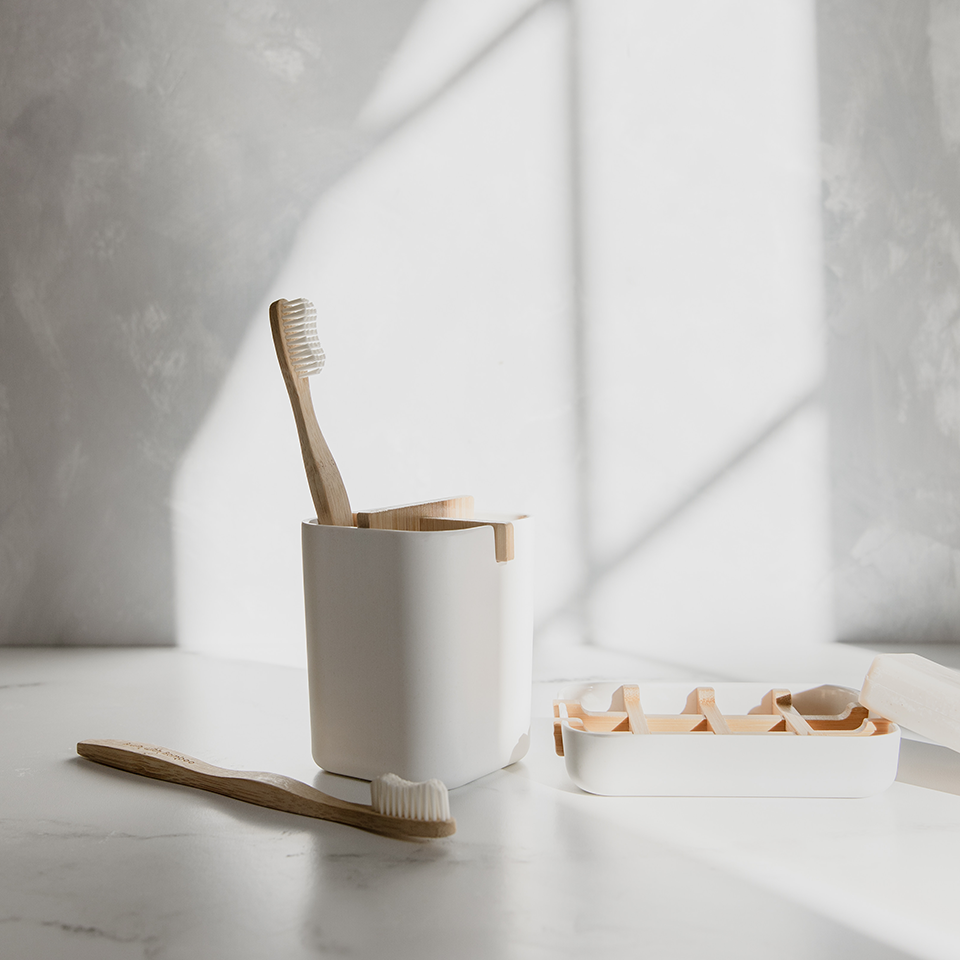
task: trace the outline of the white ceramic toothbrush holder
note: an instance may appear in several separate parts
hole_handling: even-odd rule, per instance
[[[310,520],[301,525],[313,759],[328,772],[368,779],[390,772],[415,782],[437,777],[451,788],[484,776],[524,757],[529,741],[532,668],[532,596],[533,522],[529,517],[490,517],[514,524],[514,558],[498,563],[492,526],[428,532],[322,525]]]

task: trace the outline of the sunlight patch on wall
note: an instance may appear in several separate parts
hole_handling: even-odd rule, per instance
[[[599,583],[590,605],[597,634],[609,648],[716,671],[719,677],[763,679],[764,667],[830,638],[832,597],[828,561],[829,512],[826,491],[826,418],[823,409],[814,407],[804,411],[730,475],[723,478],[668,528]]]
[[[739,653],[815,643],[829,636],[825,443],[823,414],[813,401],[787,412],[822,379],[816,84],[812,5],[739,0],[683,6],[611,1],[578,5],[582,235],[575,235],[567,8],[558,2],[538,9],[427,109],[400,126],[327,193],[310,217],[281,275],[250,321],[250,331],[221,396],[182,464],[175,493],[180,638],[191,649],[297,664],[304,662],[298,524],[312,513],[292,419],[266,325],[269,300],[305,296],[316,302],[328,367],[312,384],[319,418],[356,510],[472,492],[481,508],[526,511],[537,516],[537,603],[540,650],[592,640],[610,650],[684,661],[722,644]],[[507,0],[462,18],[460,0],[428,4],[361,115],[363,124],[392,124],[457,65],[449,51],[467,59],[527,8]],[[585,353],[575,353],[572,252],[583,251]],[[719,467],[744,455],[647,542],[637,540]],[[587,586],[586,619],[567,615]],[[588,393],[579,407],[577,365],[582,365]],[[578,449],[578,416],[586,410],[585,450]],[[579,488],[578,458],[587,456],[587,490]],[[575,533],[582,518],[589,540],[585,558]]]
[[[583,81],[583,147],[590,450],[588,508],[593,563],[601,569],[805,393],[816,390],[823,376],[816,57],[812,3],[685,3],[683,15],[668,5],[647,2],[581,5]],[[603,581],[591,603],[591,639],[600,644],[673,656],[677,634],[694,646],[695,635],[759,644],[821,641],[829,637],[828,591],[810,592],[809,584],[827,576],[829,567],[825,433],[822,424],[768,438],[723,480],[722,494],[712,490],[681,517]],[[770,630],[778,603],[783,613],[782,637]]]
[[[249,332],[217,403],[182,463],[175,490],[179,642],[191,650],[295,664],[304,663],[299,521],[312,515],[295,429],[268,330],[267,307],[272,298],[306,296],[318,304],[319,334],[328,358],[325,371],[311,382],[319,419],[356,510],[468,492],[489,509],[513,509],[562,518],[572,511],[569,384],[570,364],[567,323],[565,168],[559,145],[563,143],[563,20],[549,7],[530,20],[421,117],[399,131],[339,182],[313,211],[282,273],[250,321]],[[573,576],[562,524],[552,531],[548,522],[540,531],[540,583],[549,598],[570,585]]]

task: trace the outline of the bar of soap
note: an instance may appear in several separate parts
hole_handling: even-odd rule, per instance
[[[913,654],[882,654],[875,658],[867,674],[860,695],[860,703],[876,713],[929,739],[960,752],[960,672]]]

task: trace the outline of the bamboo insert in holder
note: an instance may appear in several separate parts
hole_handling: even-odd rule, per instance
[[[493,529],[495,555],[498,562],[507,562],[515,558],[514,526],[512,522],[475,518],[474,513],[474,498],[470,496],[459,496],[442,500],[419,503],[367,512],[361,512],[356,515],[356,525],[361,528],[418,531],[434,531],[468,529],[487,526]]]
[[[575,695],[554,700],[554,735],[556,752],[564,758],[569,776],[586,792],[617,795],[765,796],[865,796],[885,790],[896,776],[900,733],[895,723],[869,713],[853,691],[835,713],[805,714],[798,710],[789,688],[769,689],[758,705],[744,713],[723,713],[713,687],[698,686],[687,697],[685,706],[677,713],[645,713],[640,703],[639,685],[594,685],[593,696],[609,687],[609,709],[590,710]]]

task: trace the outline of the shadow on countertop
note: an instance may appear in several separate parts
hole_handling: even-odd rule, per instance
[[[897,776],[897,781],[960,796],[960,754],[947,747],[938,744],[910,739],[904,737],[901,741],[899,766]]]

